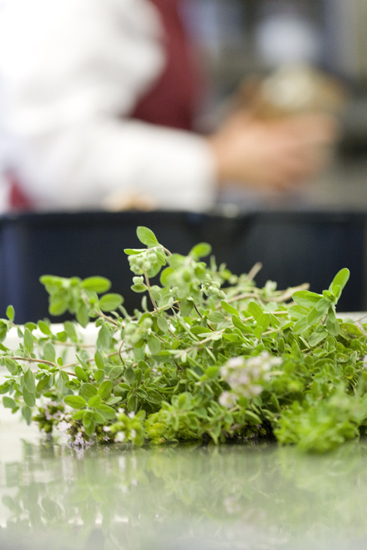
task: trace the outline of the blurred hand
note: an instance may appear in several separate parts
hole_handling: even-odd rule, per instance
[[[327,159],[327,145],[334,143],[338,136],[338,128],[335,119],[328,115],[315,114],[299,115],[281,119],[264,121],[258,120],[249,114],[242,111],[234,114],[222,125],[217,132],[208,139],[216,160],[218,180],[220,186],[235,182],[262,190],[274,190],[285,191],[310,178],[324,166]]]

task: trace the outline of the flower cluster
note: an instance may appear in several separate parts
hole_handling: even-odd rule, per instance
[[[157,256],[156,252],[148,249],[149,250],[145,250],[138,254],[133,254],[128,256],[128,260],[130,265],[130,269],[137,275],[141,275],[145,272],[149,271],[154,266],[157,261]]]
[[[249,399],[258,395],[263,391],[263,385],[270,377],[270,372],[273,367],[281,363],[281,359],[273,357],[265,350],[260,355],[248,358],[242,357],[237,357],[231,358],[221,370],[222,377],[231,387],[232,391],[226,391],[222,393],[219,400],[220,404],[228,408],[232,408],[241,396]]]
[[[218,299],[225,299],[226,295],[225,294],[221,289],[221,285],[220,282],[212,280],[212,277],[207,273],[205,276],[205,280],[202,284],[201,287],[201,291],[207,296],[212,296]]]

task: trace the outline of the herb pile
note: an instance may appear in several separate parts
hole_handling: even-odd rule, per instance
[[[110,282],[102,277],[76,278],[67,279],[48,275],[40,278],[50,296],[50,314],[59,316],[67,311],[76,316],[76,322],[67,321],[59,333],[47,319],[21,327],[14,325],[14,309],[9,305],[6,319],[0,320],[0,362],[9,372],[0,388],[4,406],[15,412],[19,410],[28,423],[34,418],[45,433],[51,433],[55,426],[68,434],[72,445],[84,448],[95,442],[130,441],[138,446],[149,440],[154,443],[188,440],[212,440],[217,443],[232,439],[276,438],[281,444],[294,444],[306,451],[325,452],[362,433],[367,422],[367,333],[362,323],[336,317],[335,308],[349,276],[348,269],[341,269],[323,295],[309,292],[306,285],[280,292],[271,280],[260,290],[253,281],[258,265],[248,274],[234,276],[223,264],[218,267],[212,256],[208,266],[200,259],[211,254],[211,246],[203,242],[194,247],[187,256],[171,254],[148,228],[138,227],[137,236],[146,249],[125,249],[133,275],[132,291],[143,294],[141,308],[130,315],[123,306],[123,297],[110,292]],[[83,344],[78,324],[85,328],[92,318],[99,329],[95,346]],[[17,350],[11,350],[5,344],[8,331],[16,326],[21,341]],[[74,349],[73,363],[66,359]]]

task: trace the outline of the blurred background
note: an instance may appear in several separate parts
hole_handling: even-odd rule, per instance
[[[212,215],[160,212],[42,213],[10,213],[0,217],[0,317],[10,302],[15,306],[18,322],[33,321],[47,315],[47,296],[38,281],[39,276],[46,273],[68,277],[76,275],[84,277],[96,274],[111,278],[114,291],[130,296],[126,303],[132,308],[140,305],[140,296],[131,297],[131,280],[123,248],[138,245],[135,235],[136,225],[148,225],[162,242],[174,251],[187,253],[197,241],[206,240],[213,244],[213,252],[235,272],[248,272],[256,261],[260,261],[265,265],[256,280],[261,286],[269,279],[277,281],[281,289],[308,281],[313,291],[320,292],[327,287],[338,269],[349,267],[353,273],[340,306],[343,311],[367,310],[367,304],[367,139],[367,1],[360,0],[182,0],[182,14],[196,44],[204,70],[205,90],[197,116],[197,130],[207,133],[216,128],[227,112],[243,81],[254,76],[264,78],[283,67],[313,67],[333,77],[345,93],[343,105],[338,114],[341,126],[341,138],[331,153],[332,161],[311,183],[298,192],[264,197],[248,190],[239,192],[230,188],[221,193],[219,204]]]
[[[263,207],[292,207],[296,205],[324,209],[342,208],[364,210],[367,206],[366,182],[367,178],[367,2],[363,0],[268,0],[185,0],[184,9],[188,26],[199,46],[209,85],[199,124],[205,128],[216,124],[215,116],[221,111],[225,98],[236,90],[245,77],[255,74],[266,75],[284,65],[293,64],[317,67],[336,77],[345,85],[349,95],[341,114],[342,136],[331,165],[299,196],[289,196],[279,204],[276,199],[269,204],[262,203]],[[259,198],[247,192],[240,205],[244,209],[259,206]],[[224,200],[238,204],[238,198],[227,194]]]

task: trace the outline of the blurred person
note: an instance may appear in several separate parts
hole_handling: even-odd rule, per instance
[[[125,204],[139,207],[144,196],[159,208],[205,210],[213,207],[218,189],[234,182],[241,187],[251,186],[260,191],[289,189],[313,175],[320,167],[319,147],[334,139],[335,129],[329,118],[318,115],[295,116],[264,123],[243,110],[232,113],[212,135],[204,136],[192,132],[196,101],[199,91],[192,55],[179,15],[179,0],[2,0],[0,28],[0,128],[9,141],[2,171],[7,174],[7,205],[3,200],[3,209],[14,207],[42,210],[89,209],[118,205],[123,197],[130,197]]]

